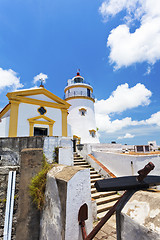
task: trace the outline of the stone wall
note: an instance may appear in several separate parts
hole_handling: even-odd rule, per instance
[[[13,166],[20,165],[20,153],[22,149],[31,148],[43,148],[44,141],[45,137],[39,137],[35,136],[37,137],[18,137],[4,138],[0,138],[0,166]]]
[[[21,153],[21,168],[20,182],[19,191],[18,210],[17,219],[16,236],[16,240],[22,240],[22,236],[23,236],[23,240],[37,240],[39,239],[40,217],[40,213],[37,209],[35,205],[34,205],[29,193],[29,186],[31,182],[32,177],[34,177],[42,168],[43,153],[43,149],[23,149]]]
[[[7,195],[8,177],[9,171],[13,171],[16,170],[16,181],[15,194],[14,207],[13,214],[12,235],[12,239],[16,239],[17,214],[19,195],[19,187],[20,175],[21,155],[21,151],[25,148],[43,148],[44,141],[44,137],[15,137],[11,138],[0,138],[0,240],[4,239],[3,238],[5,214],[6,201]]]
[[[29,202],[31,204],[31,200],[29,199],[28,192],[28,186],[31,178],[38,172],[41,167],[41,163],[43,152],[50,154],[51,156],[49,160],[52,162],[53,156],[54,147],[61,146],[72,148],[72,142],[70,138],[64,137],[45,137],[41,136],[39,137],[35,137],[22,137],[4,138],[0,138],[0,240],[3,240],[3,235],[5,215],[5,210],[7,194],[8,176],[9,170],[13,170],[16,169],[16,182],[15,197],[14,208],[12,234],[12,239],[18,239],[16,236],[17,217],[19,214],[17,209],[19,208],[22,202],[22,200],[20,204],[19,194],[20,194],[21,194],[20,198],[23,199],[24,197],[24,188],[25,190],[25,195]],[[34,220],[39,221],[39,213],[35,213],[32,204],[30,208],[32,209],[28,210],[30,214],[30,218]],[[28,149],[28,158],[24,160],[21,157],[21,150],[23,153],[23,149]],[[32,231],[33,235],[33,238],[29,239],[38,239],[35,231]],[[19,224],[18,228],[20,239],[22,235],[19,233],[24,231],[21,229]],[[20,193],[19,193],[20,177],[21,173],[22,175],[21,182]],[[27,207],[22,204],[21,208],[22,212]],[[34,226],[34,221],[31,228],[33,230]],[[21,224],[22,228],[25,225]],[[24,156],[24,152],[22,155]],[[33,216],[31,216],[33,212]],[[25,218],[28,219],[28,217]]]
[[[11,167],[3,166],[5,167],[0,167],[0,240],[3,240],[4,223],[5,219],[5,212],[7,193],[8,177],[9,171],[16,171],[16,183],[15,194],[14,205],[13,216],[12,231],[12,235],[11,239],[13,240],[17,238],[15,238],[17,219],[17,209],[18,205],[19,189],[19,180],[20,176],[19,167]]]

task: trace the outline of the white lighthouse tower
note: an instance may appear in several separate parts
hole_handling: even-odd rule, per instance
[[[85,82],[83,77],[82,76],[81,77],[79,72],[77,72],[77,75],[73,78],[68,80],[68,85],[66,86],[64,90],[65,94],[65,100],[71,105],[69,108],[68,123],[71,127],[71,132],[73,136],[73,138],[78,140],[82,143],[99,143],[99,140],[97,134],[95,118],[94,105],[93,89],[89,84]]]

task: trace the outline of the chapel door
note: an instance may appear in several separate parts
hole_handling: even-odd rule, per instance
[[[48,134],[48,129],[46,128],[34,127],[34,136],[47,136]]]

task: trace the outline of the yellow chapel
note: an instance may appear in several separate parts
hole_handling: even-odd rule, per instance
[[[4,107],[0,113],[0,137],[12,137],[35,136],[41,136],[39,135],[48,136],[62,136],[67,137],[69,128],[67,122],[68,109],[70,106],[70,104],[55,95],[46,89],[42,85],[38,88],[18,90],[13,92],[6,93],[9,100],[9,103]]]

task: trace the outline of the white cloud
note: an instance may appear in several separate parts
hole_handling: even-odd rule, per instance
[[[146,88],[143,84],[139,83],[137,84],[133,87],[129,88],[128,84],[126,82],[125,84],[119,85],[115,91],[113,91],[111,95],[108,99],[104,100],[105,99],[100,100],[96,100],[95,104],[95,108],[96,114],[106,114],[122,112],[128,109],[131,109],[136,107],[141,106],[149,105],[150,101],[150,98],[152,94],[151,91]]]
[[[160,126],[160,111],[156,113],[152,114],[150,118],[143,120],[140,121],[134,120],[133,121],[131,117],[124,117],[126,118],[112,120],[112,117],[114,113],[120,113],[129,109],[131,109],[140,106],[144,106],[149,105],[150,101],[150,98],[152,94],[144,85],[139,83],[133,87],[129,88],[128,83],[120,85],[117,88],[111,95],[108,99],[96,100],[95,105],[96,120],[96,124],[99,129],[100,132],[113,133],[119,131],[124,128],[136,126]]]
[[[149,125],[153,125],[154,124],[158,126],[160,126],[160,110],[159,112],[152,114],[150,118],[144,121],[145,124]]]
[[[118,26],[111,31],[107,41],[107,45],[110,49],[110,53],[109,58],[111,64],[115,64],[115,70],[124,66],[126,67],[138,62],[148,62],[149,64],[153,64],[160,59],[160,5],[160,0],[107,0],[101,4],[100,11],[104,18],[107,20],[109,16],[113,16],[122,11],[122,10],[126,10],[126,15],[124,18],[124,24]],[[132,23],[133,25],[135,20],[138,20],[140,25],[132,34],[130,31],[130,27]]]
[[[12,90],[17,90],[15,89],[21,88],[24,86],[22,85],[24,84],[20,83],[20,77],[16,76],[19,75],[14,71],[11,69],[5,70],[1,68],[0,69],[0,90],[2,90],[7,87],[10,88],[12,88]]]
[[[150,74],[152,69],[151,66],[148,66],[146,71],[144,75],[149,75]]]
[[[99,7],[100,12],[106,21],[109,16],[113,16],[125,9],[127,9],[128,12],[132,12],[136,10],[135,9],[139,6],[137,6],[139,1],[137,0],[107,0],[103,2],[100,8]]]
[[[107,133],[113,133],[122,129],[122,128],[144,124],[144,122],[139,121],[133,121],[131,117],[127,117],[120,120],[118,119],[112,121],[109,115],[101,114],[96,114],[96,124],[99,129],[99,131],[103,132],[103,131]]]
[[[145,126],[150,126],[148,127],[156,126],[160,127],[160,110],[159,112],[152,114],[151,117],[145,120],[137,121],[132,119],[131,117],[127,117],[119,120],[120,119],[113,120],[112,122],[111,117],[108,116],[110,115],[100,114],[96,114],[96,121],[97,127],[98,127],[100,132],[113,133],[119,131],[124,128],[130,127]]]
[[[48,76],[45,74],[41,73],[37,75],[36,75],[33,80],[34,85],[35,84],[39,81],[41,81],[41,78],[45,84],[46,80],[47,78],[48,80]]]
[[[129,133],[127,133],[123,136],[121,136],[116,139],[125,139],[134,138],[136,136]]]

